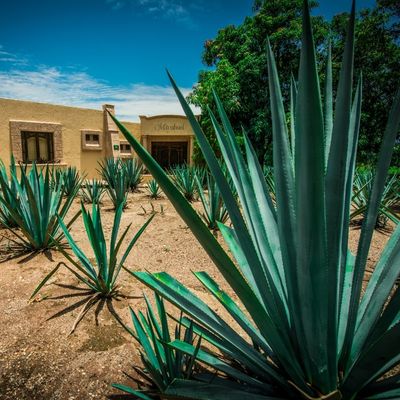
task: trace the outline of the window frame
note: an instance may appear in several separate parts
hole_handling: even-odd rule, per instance
[[[21,131],[22,155],[22,162],[25,164],[30,164],[34,163],[41,164],[54,163],[54,132],[41,132],[29,131],[23,130],[25,131]],[[28,140],[33,137],[35,139],[36,155],[36,160],[30,160],[28,157]],[[40,138],[45,138],[48,151],[48,159],[44,160],[41,156],[40,151]]]
[[[85,130],[81,130],[81,147],[83,151],[101,151],[103,147],[103,135],[102,131],[98,130],[90,129],[83,129]],[[93,140],[94,136],[96,136],[98,140]]]

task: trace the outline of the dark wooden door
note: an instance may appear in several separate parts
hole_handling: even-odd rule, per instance
[[[151,147],[151,154],[160,165],[165,169],[169,169],[179,165],[186,164],[188,160],[187,154],[188,150],[188,142],[152,142]]]

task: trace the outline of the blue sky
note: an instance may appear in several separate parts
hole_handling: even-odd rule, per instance
[[[252,0],[215,0],[211,1],[191,0],[6,0],[2,3],[0,17],[0,97],[7,97],[100,109],[101,103],[114,103],[120,117],[135,120],[139,114],[182,113],[166,79],[165,68],[169,69],[185,92],[189,92],[197,78],[198,71],[202,68],[201,57],[204,41],[214,37],[219,29],[229,24],[240,24],[247,15],[252,15]],[[321,0],[318,12],[329,18],[337,12],[346,11],[350,8],[350,0]],[[358,8],[375,4],[373,0],[358,0]]]

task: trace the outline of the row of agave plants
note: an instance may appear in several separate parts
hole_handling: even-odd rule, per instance
[[[171,83],[190,122],[231,221],[230,227],[219,221],[218,226],[235,262],[223,248],[174,181],[116,118],[110,115],[212,260],[236,296],[230,296],[205,272],[194,273],[207,292],[217,300],[226,313],[222,314],[166,272],[156,273],[131,271],[124,265],[128,254],[151,220],[146,222],[120,254],[121,245],[131,226],[118,235],[123,203],[117,207],[108,251],[103,231],[99,207],[95,205],[91,214],[82,206],[82,215],[95,258],[92,262],[70,235],[68,227],[58,214],[56,219],[75,256],[58,245],[70,264],[59,264],[35,290],[34,295],[60,267],[65,267],[88,286],[90,296],[78,319],[101,297],[117,297],[116,277],[123,268],[155,292],[155,304],[145,297],[146,313],[131,310],[133,328],[121,322],[138,343],[144,368],[136,370],[145,382],[145,388],[137,389],[118,384],[114,386],[141,399],[148,400],[157,397],[184,399],[247,399],[254,400],[287,399],[351,400],[360,399],[398,399],[400,395],[400,377],[394,368],[400,363],[400,292],[398,283],[400,256],[400,225],[396,228],[384,249],[367,285],[363,289],[363,278],[395,141],[400,125],[400,90],[396,95],[388,120],[363,222],[359,245],[355,255],[348,248],[349,227],[358,135],[361,113],[362,84],[361,77],[353,94],[353,73],[355,6],[353,2],[336,99],[333,99],[331,54],[329,50],[323,97],[321,96],[308,3],[304,0],[302,49],[298,81],[291,84],[290,128],[287,123],[275,61],[269,42],[267,47],[274,158],[273,175],[274,200],[247,134],[243,133],[245,152],[244,157],[218,95],[214,94],[219,118],[209,111],[224,162],[218,160],[192,111],[170,75]],[[182,312],[177,319],[166,312],[165,300]],[[30,177],[24,177],[20,186],[26,185]],[[50,180],[47,172],[41,180]],[[33,197],[27,188],[25,196]],[[12,189],[1,188],[10,194]]]
[[[351,199],[351,204],[350,219],[353,223],[358,224],[362,221],[366,214],[368,207],[368,203],[373,187],[374,171],[371,167],[360,166],[355,169]],[[376,224],[376,228],[385,228],[390,220],[394,224],[399,224],[400,212],[400,177],[397,169],[394,173],[388,174],[379,206]],[[275,202],[275,192],[274,173],[272,167],[264,167],[263,170],[267,185],[272,198]]]

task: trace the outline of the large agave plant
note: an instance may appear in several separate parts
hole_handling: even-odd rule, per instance
[[[191,124],[208,165],[217,183],[228,211],[233,228],[220,224],[220,229],[235,259],[234,263],[186,200],[160,167],[118,120],[114,119],[120,129],[211,258],[235,294],[235,298],[229,297],[210,276],[203,272],[194,273],[201,283],[231,316],[227,321],[195,294],[167,273],[132,272],[134,276],[180,309],[194,321],[195,331],[220,352],[218,357],[208,351],[209,358],[201,360],[221,374],[212,382],[175,380],[165,391],[166,395],[196,399],[273,399],[282,398],[305,399],[398,399],[400,395],[400,377],[393,369],[400,361],[400,290],[396,282],[399,274],[400,252],[400,226],[396,228],[385,248],[364,291],[363,279],[380,202],[400,121],[400,90],[396,95],[384,134],[367,211],[356,253],[352,254],[348,249],[349,217],[361,108],[361,80],[353,96],[354,4],[351,13],[336,99],[333,112],[331,56],[329,50],[324,93],[322,104],[308,4],[304,1],[303,34],[298,84],[293,90],[290,133],[293,145],[291,149],[277,71],[271,47],[267,47],[270,101],[273,132],[274,178],[276,194],[276,210],[273,204],[260,166],[246,134],[244,140],[246,155],[242,156],[232,128],[217,94],[215,98],[222,124],[210,113],[222,155],[239,194],[237,201],[206,138],[190,108],[171,77],[172,84]],[[196,349],[178,341],[170,345],[189,354],[194,354]]]
[[[6,174],[0,174],[0,184],[3,195],[0,196],[1,212],[3,216],[8,215],[19,229],[19,231],[10,228],[10,230],[20,241],[25,248],[33,251],[44,250],[54,247],[61,239],[63,234],[60,230],[60,220],[63,220],[71,206],[79,188],[78,187],[63,199],[63,184],[61,179],[58,183],[52,182],[49,166],[43,170],[38,169],[34,163],[29,173],[23,168],[21,168],[21,178],[19,181],[15,167],[11,167],[11,185]],[[69,227],[81,213],[79,211],[71,220],[68,225]]]

